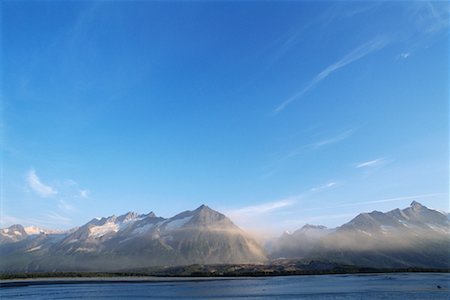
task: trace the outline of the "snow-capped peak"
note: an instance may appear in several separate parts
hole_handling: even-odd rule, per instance
[[[125,214],[118,217],[117,216],[117,221],[121,223],[124,223],[136,220],[137,219],[140,217],[136,212],[129,212]]]
[[[127,228],[136,222],[145,218],[145,215],[140,215],[135,212],[129,212],[118,217],[114,215],[107,218],[103,218],[100,220],[95,220],[89,228],[89,237],[96,239],[111,234],[116,233]]]
[[[24,228],[25,232],[29,235],[48,234],[56,234],[63,233],[66,231],[62,230],[58,230],[41,228],[36,226],[29,226]]]

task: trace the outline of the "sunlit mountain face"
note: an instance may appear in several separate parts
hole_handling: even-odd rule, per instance
[[[1,256],[5,258],[1,262],[3,270],[19,270],[23,271],[84,270],[99,271],[152,266],[199,264],[225,264],[258,263],[266,261],[266,253],[256,242],[224,215],[203,205],[195,210],[183,212],[167,219],[157,216],[152,212],[145,215],[130,212],[124,215],[91,220],[87,224],[69,231],[54,234],[42,232],[38,234],[28,235],[20,224],[2,230]]]
[[[309,261],[320,261],[359,266],[402,268],[406,267],[443,268],[450,268],[450,222],[448,213],[433,210],[415,201],[405,209],[397,209],[384,213],[377,211],[360,214],[349,222],[337,228],[328,228],[318,225],[306,225],[291,234],[286,232],[265,250],[248,234],[238,227],[226,216],[204,205],[192,211],[186,211],[169,218],[157,217],[153,212],[146,214],[129,213],[122,215],[94,219],[82,226],[66,231],[50,231],[40,228],[15,225],[0,230],[0,270],[4,272],[25,271],[105,271],[120,270],[154,266],[171,266],[197,264],[242,264],[265,263],[282,258]]]
[[[449,217],[448,213],[430,209],[414,200],[410,206],[402,210],[397,209],[384,213],[377,211],[360,214],[349,222],[337,228],[329,229],[322,226],[306,226],[292,234],[285,234],[278,239],[271,254],[273,258],[283,257],[323,260],[355,265],[377,267],[408,267],[412,266],[423,267],[450,267],[450,252]]]

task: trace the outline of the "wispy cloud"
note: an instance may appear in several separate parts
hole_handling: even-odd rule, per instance
[[[367,13],[372,12],[378,8],[382,4],[374,2],[370,5],[366,2],[362,3],[362,5],[355,5],[356,3],[352,1],[345,3],[344,1],[336,4],[332,6],[321,16],[317,18],[317,23],[319,23],[323,28],[328,27],[337,21],[347,18],[353,18],[359,15]]]
[[[297,156],[301,155],[310,151],[318,150],[320,148],[328,146],[343,141],[348,138],[352,136],[357,129],[350,129],[345,131],[344,131],[332,136],[325,139],[298,147],[290,152],[274,160],[267,165],[264,173],[263,178],[267,178],[271,176],[276,173],[279,168],[289,160]]]
[[[314,148],[312,149],[318,148],[332,144],[334,144],[342,141],[352,136],[355,131],[355,129],[350,129],[336,135],[326,139],[313,143],[308,145],[309,148]]]
[[[2,213],[1,216],[0,220],[0,224],[3,226],[9,226],[13,224],[22,224],[24,220],[13,216],[7,215]]]
[[[14,224],[19,224],[23,226],[35,226],[45,228],[61,229],[61,227],[66,227],[72,225],[72,219],[69,218],[57,213],[51,211],[46,213],[41,214],[36,218],[31,217],[21,218],[10,215],[2,214],[0,220],[0,226],[5,227],[10,226]]]
[[[81,198],[89,198],[90,191],[88,190],[80,190],[79,193]]]
[[[404,59],[407,59],[410,55],[410,53],[408,52],[404,52],[400,54],[400,57]]]
[[[420,199],[431,198],[446,195],[442,193],[431,193],[429,194],[422,194],[405,196],[381,199],[368,201],[343,203],[331,206],[324,206],[304,209],[304,211],[324,210],[328,209],[332,209],[346,207],[359,206],[371,204],[381,203],[394,202],[408,200],[416,200]]]
[[[67,217],[52,211],[51,211],[44,214],[42,215],[46,218],[46,222],[50,224],[70,224],[71,220],[71,219]]]
[[[313,192],[317,192],[332,188],[333,187],[337,186],[337,182],[332,181],[312,188],[311,189],[310,191]]]
[[[89,198],[91,192],[87,189],[81,189],[76,181],[72,179],[57,180],[53,180],[51,185],[43,182],[34,169],[30,169],[26,175],[26,181],[28,188],[41,197],[46,198],[52,198],[48,205],[53,205],[53,209],[63,214],[63,215],[53,212],[42,215],[42,220],[34,220],[36,224],[51,224],[55,225],[60,224],[64,225],[69,223],[70,219],[63,216],[67,213],[72,213],[78,211],[75,204],[82,198]],[[31,220],[25,220],[29,224]],[[10,224],[13,220],[12,218],[9,222]]]
[[[60,194],[67,199],[68,198],[82,198],[86,199],[89,198],[90,194],[90,190],[88,189],[80,188],[80,186],[75,180],[71,179],[66,179],[62,181],[62,184],[58,185],[60,189]]]
[[[223,210],[228,217],[240,227],[254,234],[259,235],[261,239],[267,238],[268,235],[277,235],[278,231],[275,224],[278,223],[274,219],[276,215],[283,214],[292,209],[292,207],[301,199],[301,194],[296,196],[293,196],[283,199],[239,208],[230,210],[224,209]]]
[[[450,25],[450,11],[448,8],[448,2],[444,1],[416,1],[409,4],[407,10],[408,24],[401,27],[402,29],[397,33],[396,40],[407,45],[407,49],[396,58],[399,59],[407,59],[417,50],[424,47],[428,47],[432,44],[434,39],[442,34],[448,34],[448,29]]]
[[[248,206],[233,210],[229,211],[228,214],[232,216],[258,216],[270,213],[272,212],[295,204],[300,197],[290,197],[285,199],[284,199],[252,206]]]
[[[75,207],[71,204],[63,200],[59,200],[58,203],[58,208],[64,211],[74,211],[75,209]]]
[[[380,50],[384,48],[388,43],[388,39],[385,37],[379,36],[361,45],[346,55],[338,61],[330,65],[318,74],[302,89],[284,101],[274,109],[273,113],[276,114],[280,112],[286,108],[290,103],[299,99],[303,96],[309,91],[314,88],[323,80],[336,71],[358,60],[359,60],[372,53]]]
[[[291,219],[286,220],[281,223],[285,226],[295,226],[295,229],[303,225],[312,223],[315,224],[320,224],[323,222],[327,222],[331,219],[335,219],[348,218],[356,217],[354,213],[344,213],[342,214],[329,214],[317,216],[301,218]]]
[[[356,164],[355,168],[371,168],[376,167],[382,165],[386,163],[386,160],[383,158],[379,158],[372,160],[363,162]]]
[[[32,225],[42,227],[44,227],[45,222],[41,220],[33,218],[22,218],[14,216],[8,214],[4,214],[3,211],[0,216],[0,226],[4,227],[8,227],[15,224],[19,224],[25,226]]]
[[[426,34],[433,34],[449,27],[449,14],[448,5],[445,1],[440,3],[438,2],[422,1],[418,2],[413,14],[412,15],[415,19],[417,23]]]
[[[335,135],[319,141],[305,145],[292,152],[288,154],[285,158],[290,158],[298,155],[302,153],[306,150],[315,150],[333,144],[338,143],[350,137],[354,134],[355,130],[356,129],[350,129],[339,133]]]
[[[75,186],[79,184],[75,181],[76,180],[71,179],[66,179],[63,181],[63,185],[68,186]]]
[[[40,196],[45,198],[53,196],[57,194],[58,193],[56,189],[55,189],[49,185],[44,184],[41,180],[37,175],[34,169],[30,169],[32,170],[29,170],[26,177],[28,185],[34,192]]]
[[[408,196],[398,197],[392,198],[388,198],[377,200],[362,202],[362,204],[370,204],[379,203],[392,202],[406,200],[419,199],[428,198],[445,195],[442,193],[431,193],[429,194],[423,194]]]

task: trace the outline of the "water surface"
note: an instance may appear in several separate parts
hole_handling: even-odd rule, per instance
[[[184,280],[172,279],[140,279],[133,281],[116,280],[116,281],[94,279],[75,283],[42,281],[38,282],[34,281],[29,285],[23,282],[18,286],[3,284],[0,293],[0,299],[73,299],[77,298],[94,299],[123,299],[128,298],[141,299],[149,297],[163,299],[171,298],[186,299],[316,299],[449,299],[450,274],[426,273],[400,274],[329,275],[269,277],[249,278],[194,279]]]

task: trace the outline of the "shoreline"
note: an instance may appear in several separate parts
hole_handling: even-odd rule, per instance
[[[58,277],[28,278],[16,279],[0,280],[0,288],[23,287],[21,286],[42,285],[67,284],[98,284],[121,283],[157,283],[180,282],[195,282],[206,281],[229,280],[237,280],[252,277],[178,277],[168,277],[146,276],[126,276],[122,277]]]
[[[49,277],[27,278],[5,279],[0,280],[0,289],[8,288],[43,285],[74,284],[99,284],[138,283],[163,283],[186,282],[202,282],[211,281],[234,280],[252,280],[261,279],[272,277],[313,276],[383,276],[395,274],[395,275],[432,274],[450,274],[449,270],[438,272],[378,272],[356,273],[340,273],[318,274],[291,274],[277,275],[255,276],[211,276],[207,277],[185,276],[125,276],[97,277],[93,276],[89,277]]]

